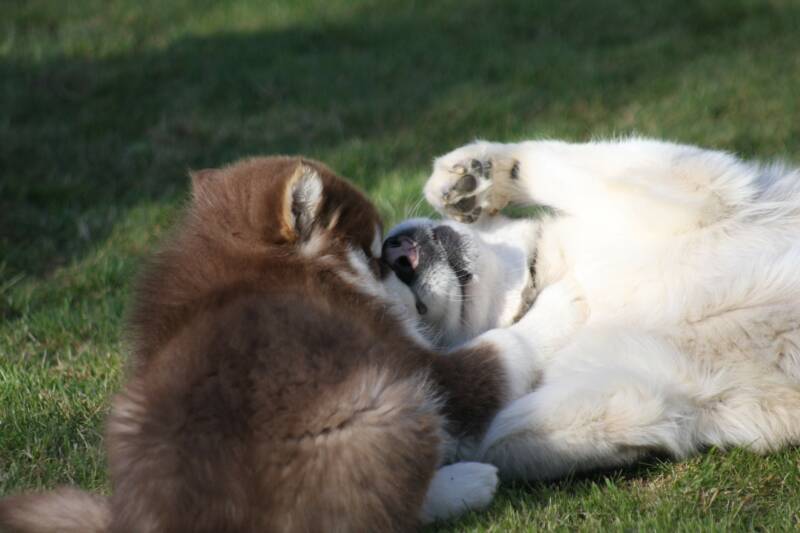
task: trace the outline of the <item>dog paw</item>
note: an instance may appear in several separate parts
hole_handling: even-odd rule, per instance
[[[473,462],[460,462],[439,468],[430,484],[422,512],[422,519],[425,523],[451,518],[469,511],[486,508],[491,502],[497,489],[498,481],[497,467],[488,464]]]
[[[475,143],[461,148],[438,159],[434,166],[434,171],[425,187],[425,195],[431,205],[445,215],[465,223],[472,223],[478,220],[483,213],[494,215],[508,204],[508,197],[500,192],[504,189],[502,182],[508,180],[514,180],[519,171],[519,165],[515,160],[490,154],[483,143]]]

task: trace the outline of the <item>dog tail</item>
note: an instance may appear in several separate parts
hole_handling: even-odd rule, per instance
[[[49,492],[22,494],[8,497],[0,500],[0,532],[5,533],[105,533],[109,528],[111,520],[110,505],[106,497],[69,487],[62,487]]]

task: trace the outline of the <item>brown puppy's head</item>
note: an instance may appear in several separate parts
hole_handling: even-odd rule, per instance
[[[319,162],[302,158],[278,156],[247,159],[219,169],[208,169],[192,173],[192,201],[190,219],[198,230],[229,249],[256,253],[278,248],[312,256],[336,249],[362,251],[370,263],[370,267],[377,272],[381,240],[381,221],[376,209],[362,193]]]
[[[240,161],[222,168],[192,172],[192,193],[184,221],[153,258],[139,279],[129,320],[131,342],[139,361],[146,361],[164,345],[205,297],[233,287],[258,287],[278,290],[317,279],[319,275],[332,273],[349,286],[391,302],[399,302],[407,308],[413,305],[413,295],[380,260],[381,244],[381,223],[377,211],[365,195],[320,163],[297,157],[259,157]],[[327,288],[339,287],[331,283],[322,283]]]

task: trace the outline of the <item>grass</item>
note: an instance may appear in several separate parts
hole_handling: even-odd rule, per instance
[[[390,0],[203,1],[119,0],[6,0],[0,4],[0,494],[66,483],[107,491],[101,433],[109,397],[121,385],[124,348],[120,341],[121,321],[130,284],[140,260],[175,216],[187,189],[186,169],[212,166],[255,153],[302,153],[324,160],[369,192],[390,223],[401,219],[416,203],[432,157],[476,137],[506,140],[545,136],[578,139],[635,132],[730,150],[748,156],[798,158],[800,139],[800,5],[793,0],[663,0],[659,2],[568,0],[452,0],[405,2]],[[490,510],[438,528],[442,531],[609,530],[788,530],[800,528],[800,451],[789,450],[767,457],[713,451],[681,464],[655,461],[635,469],[549,483],[504,488]]]

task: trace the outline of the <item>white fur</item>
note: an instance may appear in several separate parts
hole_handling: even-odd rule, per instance
[[[286,204],[287,213],[294,213],[293,207],[299,207],[299,212],[297,216],[293,215],[292,224],[298,232],[306,231],[312,219],[316,216],[322,200],[323,186],[321,178],[315,169],[302,163],[297,169],[291,181],[291,186],[287,188]]]
[[[380,226],[376,225],[374,229],[374,235],[370,250],[373,257],[380,258],[382,251],[382,230]]]
[[[422,521],[426,523],[450,518],[471,510],[479,510],[488,506],[491,502],[498,485],[497,467],[488,464],[471,462],[460,462],[439,468],[429,486],[427,495],[422,510]]]
[[[541,380],[545,365],[555,353],[565,345],[587,318],[587,308],[578,295],[575,287],[568,279],[546,287],[537,299],[535,306],[516,323],[508,327],[492,329],[480,335],[469,344],[475,345],[489,343],[499,350],[508,380],[508,397],[517,398],[530,391],[531,387]]]
[[[529,259],[535,250],[537,223],[529,220],[513,221],[500,216],[481,220],[476,233],[470,226],[451,220],[435,221],[418,218],[406,220],[390,230],[388,238],[414,226],[432,227],[436,225],[449,226],[461,234],[465,245],[465,253],[473,279],[466,285],[463,296],[456,276],[446,261],[430,265],[423,279],[419,279],[414,288],[416,297],[428,307],[426,315],[417,317],[428,337],[436,344],[446,347],[460,345],[493,328],[504,328],[512,324],[522,304],[522,292],[530,281]],[[416,316],[413,304],[408,312]],[[503,337],[506,333],[492,333]]]
[[[684,458],[710,445],[768,451],[800,442],[800,172],[782,165],[763,166],[744,162],[729,154],[652,140],[633,139],[579,144],[548,141],[511,144],[475,142],[439,158],[424,192],[432,205],[443,210],[442,194],[459,178],[454,167],[476,159],[493,161],[493,176],[476,194],[487,212],[511,203],[548,205],[560,214],[532,224],[537,235],[537,285],[542,288],[568,279],[577,282],[591,311],[587,323],[564,348],[562,336],[578,329],[573,321],[547,341],[541,328],[552,327],[575,310],[568,305],[551,314],[540,309],[544,292],[521,322],[503,330],[522,339],[507,361],[524,376],[514,385],[518,398],[497,416],[481,445],[480,458],[497,464],[505,477],[556,478],[576,470],[623,465],[654,451]],[[512,222],[485,216],[468,230],[480,244],[494,231],[507,246],[531,247],[513,236]],[[485,245],[479,253],[485,263],[498,255]],[[507,325],[499,321],[479,324],[478,330]],[[536,377],[525,392],[517,393],[532,372]],[[496,288],[487,282],[476,289],[492,295]],[[514,305],[506,295],[497,297],[509,310]],[[511,176],[513,162],[518,162],[517,178]],[[541,350],[549,341],[554,349]],[[561,302],[572,297],[567,290]],[[556,297],[549,305],[559,308]]]

